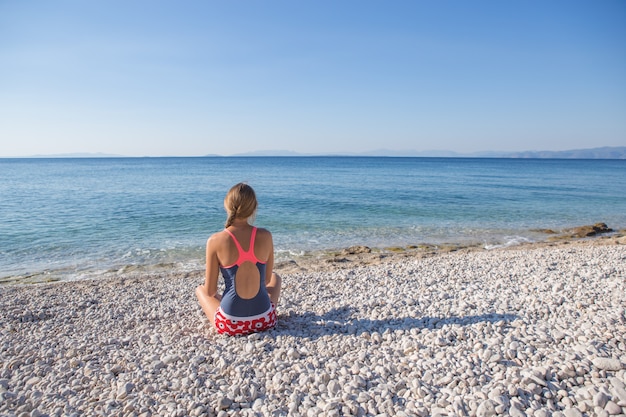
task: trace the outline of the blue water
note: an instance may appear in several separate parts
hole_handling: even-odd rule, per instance
[[[31,276],[62,280],[83,277],[130,266],[145,267],[160,265],[172,268],[195,268],[202,265],[206,237],[222,228],[225,216],[222,204],[225,193],[235,182],[246,181],[255,188],[260,204],[256,224],[272,230],[279,261],[318,251],[361,245],[376,247],[445,243],[480,244],[488,247],[547,238],[533,229],[559,229],[602,221],[615,229],[626,228],[626,160],[563,160],[349,157],[208,157],[202,158],[10,159],[0,159],[0,280]]]

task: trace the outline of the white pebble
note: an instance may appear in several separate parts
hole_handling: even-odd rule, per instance
[[[613,415],[622,414],[622,408],[612,401],[608,401],[604,408],[604,409],[609,415]]]
[[[592,362],[594,366],[602,370],[613,371],[617,371],[622,370],[623,366],[620,360],[611,358],[597,357],[599,358],[594,358]]]

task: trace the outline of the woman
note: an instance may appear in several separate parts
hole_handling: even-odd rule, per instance
[[[240,335],[265,330],[275,326],[277,319],[275,308],[280,297],[281,279],[273,270],[274,257],[272,236],[269,231],[251,226],[256,213],[257,202],[254,190],[246,184],[238,183],[229,190],[224,201],[224,206],[228,215],[224,230],[213,235],[208,239],[206,249],[206,266],[205,283],[197,287],[196,294],[203,311],[216,328],[219,334]],[[217,294],[218,278],[220,271],[224,279],[225,290],[222,296]]]

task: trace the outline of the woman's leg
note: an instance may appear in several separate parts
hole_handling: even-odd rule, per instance
[[[277,308],[280,296],[281,290],[281,285],[282,281],[280,276],[273,272],[270,281],[266,286],[269,296],[271,300]]]
[[[203,311],[214,327],[215,325],[215,314],[220,304],[220,300],[219,295],[213,296],[209,296],[204,284],[197,287],[195,292],[198,299],[200,305]]]

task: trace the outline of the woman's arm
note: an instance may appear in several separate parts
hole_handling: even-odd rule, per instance
[[[269,284],[272,276],[274,264],[274,252],[273,241],[271,233],[268,230],[267,232],[269,243],[269,254],[268,259],[266,263],[266,285]]]
[[[206,261],[205,284],[197,287],[195,292],[201,307],[208,319],[214,324],[215,313],[220,304],[221,296],[217,294],[217,284],[219,273],[219,262],[217,256],[217,249],[218,245],[214,234],[212,237],[207,240],[206,251]]]
[[[278,304],[281,293],[282,280],[280,276],[273,271],[274,263],[274,253],[273,242],[272,238],[271,233],[267,232],[269,236],[269,241],[270,251],[268,259],[266,263],[266,288],[271,300],[276,307]]]
[[[207,240],[206,251],[206,260],[205,283],[204,287],[207,291],[207,295],[213,297],[217,294],[219,271],[219,261],[217,256],[218,240],[214,234]]]

